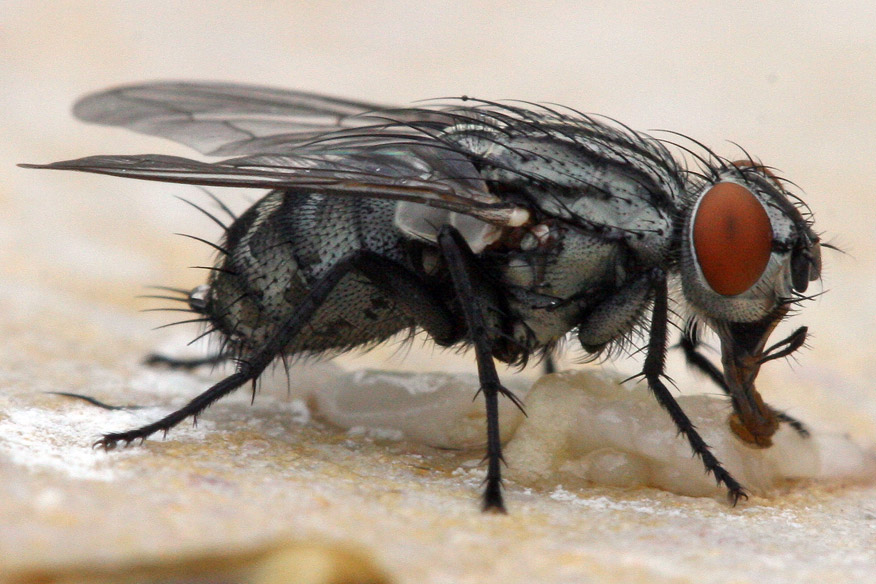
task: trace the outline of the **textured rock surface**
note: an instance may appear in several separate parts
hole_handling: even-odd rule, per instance
[[[331,557],[354,545],[364,569],[385,570],[396,581],[422,582],[479,581],[498,576],[505,582],[559,581],[586,578],[649,582],[688,578],[724,582],[723,571],[750,578],[801,580],[867,573],[874,559],[871,525],[876,511],[873,488],[866,483],[803,481],[775,484],[733,509],[706,481],[692,483],[710,497],[686,497],[644,487],[616,488],[590,485],[580,480],[582,437],[557,421],[571,401],[590,401],[613,411],[641,402],[637,396],[618,399],[627,406],[605,403],[604,386],[576,397],[531,394],[533,412],[508,445],[508,517],[485,516],[476,510],[482,475],[479,450],[439,450],[401,439],[387,428],[406,411],[403,402],[383,418],[382,432],[344,431],[309,416],[304,402],[267,382],[252,406],[244,392],[214,406],[195,429],[185,424],[162,440],[107,454],[89,447],[101,430],[127,428],[163,414],[166,406],[128,412],[109,412],[39,391],[87,388],[100,399],[141,403],[179,403],[210,383],[206,377],[148,370],[135,364],[136,352],[113,351],[116,364],[102,365],[79,355],[59,354],[65,345],[86,351],[124,344],[124,339],[98,332],[87,344],[66,343],[63,335],[38,325],[31,330],[43,339],[54,338],[52,354],[40,362],[38,353],[20,353],[6,342],[1,349],[20,367],[18,379],[6,374],[0,409],[0,493],[2,569],[64,576],[74,581],[116,582],[120,576],[215,574],[216,561],[230,581],[248,576],[274,557],[268,552],[278,545],[290,549],[315,539]],[[672,447],[674,435],[646,405],[644,414],[617,420],[618,430],[657,421],[650,443]],[[701,474],[697,462],[676,452],[656,453],[682,464],[674,484],[689,485]],[[324,385],[348,378],[329,367],[318,367],[315,374]],[[445,389],[445,401],[470,402],[470,394]],[[54,327],[62,316],[49,310],[42,314]],[[548,464],[532,458],[532,453],[553,457]],[[545,427],[543,417],[551,411],[554,424]],[[70,322],[77,333],[89,325]],[[722,433],[706,428],[710,439]],[[444,435],[439,429],[422,438]],[[460,422],[448,416],[445,426]]]
[[[873,140],[867,122],[876,118],[876,26],[869,6],[730,5],[706,8],[687,3],[437,4],[385,2],[355,4],[222,2],[221,6],[153,0],[147,13],[139,3],[37,3],[10,1],[0,6],[0,93],[4,101],[0,128],[0,581],[45,582],[243,581],[321,566],[336,578],[314,576],[313,582],[384,581],[408,583],[555,582],[865,582],[876,570],[876,486],[871,478],[835,479],[862,464],[827,466],[870,451],[876,443],[873,349],[874,334]],[[339,364],[353,373],[322,368],[265,386],[252,405],[247,391],[216,404],[197,425],[110,455],[89,448],[101,431],[123,429],[178,407],[217,377],[204,370],[191,375],[144,368],[138,361],[151,350],[180,351],[196,331],[148,330],[172,318],[136,311],[161,304],[133,298],[148,284],[196,286],[204,274],[184,267],[209,262],[210,249],[168,234],[179,231],[213,239],[215,226],[172,197],[201,198],[197,189],[16,169],[16,162],[40,162],[104,152],[192,154],[165,141],[79,124],[68,115],[74,97],[113,84],[156,78],[222,79],[302,88],[391,103],[452,94],[558,102],[613,116],[637,128],[666,127],[692,136],[737,159],[733,139],[805,189],[819,229],[851,254],[825,252],[825,296],[807,305],[794,324],[809,326],[814,336],[796,363],[770,363],[758,383],[770,403],[811,424],[818,450],[851,443],[844,458],[833,453],[808,470],[833,476],[764,483],[747,502],[730,508],[700,475],[695,498],[637,484],[648,464],[620,447],[638,433],[600,431],[583,394],[550,392],[547,380],[530,395],[531,421],[505,417],[518,436],[508,445],[508,517],[478,513],[482,453],[476,445],[479,410],[463,392],[447,403],[352,403],[359,369],[473,372],[469,359],[414,349],[403,366],[394,346]],[[695,411],[699,393],[717,393],[671,358],[670,374]],[[144,410],[112,413],[44,392],[83,392],[112,403],[155,406]],[[702,430],[718,444],[725,414],[704,402]],[[639,397],[630,396],[600,412],[630,421]],[[580,425],[613,442],[585,455]],[[664,454],[681,464],[685,450],[671,439]],[[611,363],[623,375],[635,374],[637,358]],[[525,388],[533,372],[502,374]],[[247,204],[237,193],[221,193],[237,209]],[[564,428],[558,412],[579,412]],[[594,475],[624,486],[591,485]],[[350,384],[325,385],[343,374]],[[350,432],[327,421],[359,426]],[[398,438],[417,429],[417,441]]]

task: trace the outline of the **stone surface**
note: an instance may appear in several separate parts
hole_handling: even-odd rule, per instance
[[[691,456],[690,448],[662,408],[642,385],[622,384],[620,375],[584,369],[547,376],[537,382],[526,398],[528,416],[511,439],[505,451],[511,476],[525,485],[537,485],[548,488],[559,483],[578,490],[594,483],[622,487],[656,487],[682,495],[725,498],[726,490],[705,473],[700,459]],[[766,449],[751,448],[731,433],[727,420],[731,410],[726,398],[708,395],[679,396],[678,402],[725,468],[752,493],[768,494],[792,480],[815,479],[826,482],[863,481],[876,477],[876,457],[847,438],[822,434],[804,437],[785,424],[773,438],[773,445]]]
[[[876,116],[876,25],[868,3],[799,8],[797,4],[698,6],[689,3],[423,4],[380,2],[359,5],[223,2],[219,7],[155,0],[147,13],[140,4],[100,2],[38,3],[9,1],[0,6],[0,136],[0,525],[0,580],[21,582],[226,581],[256,581],[258,569],[277,563],[334,566],[338,579],[350,568],[375,580],[406,583],[555,582],[865,582],[876,570],[876,487],[871,477],[836,478],[863,469],[876,441],[876,398],[872,390],[874,324],[873,137],[868,125]],[[302,88],[390,104],[452,94],[558,102],[615,117],[637,128],[666,127],[693,136],[733,159],[739,157],[731,138],[803,187],[820,231],[849,254],[825,251],[825,295],[806,305],[790,326],[808,325],[813,336],[796,361],[769,363],[758,382],[768,402],[809,423],[821,458],[813,478],[770,481],[737,507],[727,506],[718,490],[685,495],[637,484],[652,462],[619,447],[637,432],[616,431],[611,444],[580,444],[582,425],[598,438],[600,419],[579,415],[560,431],[557,409],[587,403],[587,394],[558,395],[546,379],[530,396],[532,421],[506,418],[518,436],[508,446],[507,516],[481,515],[477,501],[483,477],[476,431],[478,409],[462,391],[449,403],[352,402],[364,369],[472,374],[471,357],[433,352],[416,341],[404,362],[393,345],[327,367],[264,383],[252,406],[246,390],[218,403],[193,427],[185,423],[167,437],[108,454],[90,449],[100,432],[127,428],[177,408],[216,380],[221,371],[186,374],[146,368],[139,361],[150,351],[183,353],[196,328],[148,329],[171,322],[173,315],[137,313],[162,303],[134,298],[150,283],[193,288],[204,275],[185,266],[210,263],[210,249],[168,234],[179,231],[214,239],[216,227],[172,196],[209,201],[193,188],[17,169],[13,165],[110,152],[192,154],[169,142],[76,123],[68,113],[74,97],[109,85],[153,78],[219,79]],[[693,410],[704,404],[703,432],[723,430],[723,414],[698,395],[718,393],[672,357],[668,371]],[[111,403],[148,405],[146,410],[108,411],[45,392],[84,393]],[[638,393],[603,411],[629,422]],[[609,364],[623,376],[635,375],[642,364],[636,355]],[[537,372],[501,371],[503,377],[526,389]],[[221,197],[240,210],[253,195],[222,191]],[[320,382],[347,379],[312,398]],[[595,476],[615,485],[592,485]],[[565,453],[536,460],[536,453]],[[545,449],[550,438],[563,448]]]

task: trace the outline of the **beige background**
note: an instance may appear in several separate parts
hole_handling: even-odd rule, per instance
[[[205,247],[169,234],[182,231],[214,238],[215,228],[171,195],[198,196],[193,189],[15,168],[18,162],[45,162],[100,153],[191,153],[169,142],[75,122],[68,113],[75,97],[115,84],[154,79],[225,80],[290,87],[392,104],[451,94],[555,102],[613,117],[637,129],[668,129],[692,136],[731,158],[739,152],[733,140],[798,184],[815,214],[817,229],[848,253],[825,252],[824,296],[806,306],[788,327],[809,324],[813,337],[794,365],[772,364],[762,377],[765,395],[825,432],[847,433],[866,448],[876,443],[876,395],[873,391],[876,203],[876,98],[876,11],[871,2],[415,2],[169,2],[48,2],[5,0],[0,5],[0,205],[0,398],[22,404],[38,391],[120,386],[136,367],[136,356],[157,346],[175,346],[189,332],[149,331],[167,318],[139,313],[144,284],[196,285],[203,274],[185,267],[208,261]],[[770,559],[743,561],[742,552],[756,554],[762,545],[722,546],[725,512],[697,501],[681,523],[700,517],[699,532],[690,532],[669,549],[660,533],[627,533],[628,555],[610,553],[584,536],[593,522],[621,525],[584,506],[551,514],[578,514],[581,524],[567,525],[581,541],[551,544],[552,529],[526,527],[523,508],[513,517],[520,532],[507,559],[484,542],[513,532],[485,523],[463,496],[455,504],[466,528],[440,545],[456,548],[462,568],[453,572],[441,555],[382,547],[380,537],[337,528],[324,534],[316,515],[289,529],[366,542],[401,581],[478,581],[476,573],[503,573],[504,581],[582,581],[608,572],[625,581],[781,581],[793,569],[848,578],[876,565],[867,514],[876,511],[876,491],[850,487],[813,503],[795,490],[789,500],[768,503],[792,513],[818,507],[824,514],[796,518],[813,533],[795,535],[792,543],[769,539],[782,523],[744,526],[777,549]],[[14,565],[96,557],[87,544],[74,550],[51,532],[58,526],[26,511],[29,495],[19,492],[17,511],[0,509],[0,558],[21,553]],[[0,458],[0,473],[8,490],[44,480],[63,492],[62,480]],[[529,547],[562,550],[573,569],[511,567]],[[706,548],[728,557],[721,570],[700,573],[716,561],[699,553]],[[843,511],[843,532],[831,533],[831,513]],[[44,524],[50,535],[23,537],[24,529]],[[408,517],[421,530],[433,519],[426,513]],[[70,506],[77,527],[90,505]],[[232,542],[254,536],[252,531],[230,529]],[[275,525],[259,535],[264,538],[283,531]],[[131,544],[134,553],[156,548]],[[247,201],[229,193],[238,208]]]

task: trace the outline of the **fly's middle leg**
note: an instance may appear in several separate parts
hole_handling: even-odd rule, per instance
[[[503,461],[499,424],[498,398],[500,394],[509,398],[520,408],[520,403],[514,394],[502,386],[493,359],[491,337],[487,316],[487,301],[492,295],[482,279],[478,277],[475,257],[464,239],[454,227],[444,226],[438,235],[438,243],[452,278],[456,294],[465,318],[468,338],[475,350],[480,386],[485,398],[487,425],[487,474],[483,502],[483,511],[506,512],[502,492],[501,465]]]

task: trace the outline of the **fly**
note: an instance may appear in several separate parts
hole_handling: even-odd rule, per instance
[[[680,344],[691,366],[705,373],[728,394],[733,407],[729,425],[739,438],[754,447],[768,447],[780,422],[806,432],[799,422],[765,404],[754,385],[761,365],[800,349],[808,335],[805,326],[767,348],[771,333],[805,297],[808,283],[821,277],[820,243],[807,208],[767,167],[751,160],[731,162],[704,148],[698,171],[684,169],[660,140],[608,121],[565,108],[464,98],[417,107],[391,108],[306,93],[232,84],[154,83],[117,88],[85,97],[74,108],[79,119],[173,139],[221,160],[212,163],[164,155],[98,156],[29,167],[72,170],[175,183],[271,189],[226,229],[209,282],[187,294],[187,305],[222,341],[218,354],[192,362],[169,360],[176,367],[232,359],[237,369],[177,411],[142,428],[106,434],[96,445],[109,449],[168,430],[258,377],[274,360],[339,351],[380,342],[401,331],[423,330],[439,345],[473,348],[487,415],[485,510],[504,511],[497,401],[502,396],[523,407],[499,379],[493,358],[516,366],[548,356],[569,332],[592,357],[622,346],[639,334],[646,339],[641,377],[734,504],[747,494],[709,449],[663,381],[671,312],[685,319]],[[721,369],[697,351],[702,326],[715,330],[721,342]]]

